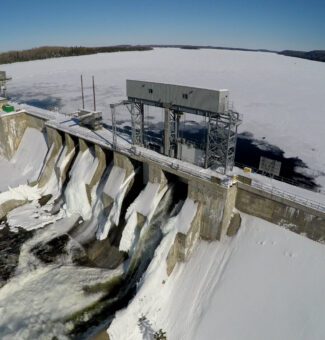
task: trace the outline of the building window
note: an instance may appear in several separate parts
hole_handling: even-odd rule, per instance
[[[188,94],[184,94],[182,95],[183,99],[188,99]]]
[[[148,91],[151,95],[153,92],[153,90],[152,89],[148,89]]]

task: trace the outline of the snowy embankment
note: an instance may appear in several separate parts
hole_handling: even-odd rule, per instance
[[[148,339],[153,339],[152,334],[161,329],[166,332],[168,339],[266,339],[322,339],[325,331],[324,317],[325,313],[325,271],[322,264],[325,259],[324,246],[257,218],[243,214],[242,226],[237,236],[232,239],[228,238],[221,242],[200,242],[194,250],[188,262],[179,264],[175,268],[169,278],[166,274],[166,257],[174,236],[174,231],[166,226],[166,235],[156,251],[155,256],[147,271],[137,294],[126,309],[118,312],[108,331],[111,340],[120,339],[144,339],[144,334],[149,334]]]
[[[1,66],[13,79],[8,86],[8,93],[16,99],[38,105],[58,107],[67,113],[71,113],[81,106],[79,77],[83,72],[85,84],[86,106],[92,108],[91,75],[95,75],[97,91],[97,108],[103,111],[106,121],[110,124],[109,104],[125,98],[125,79],[135,79],[180,84],[215,89],[226,88],[230,90],[230,96],[236,108],[244,117],[240,132],[249,131],[255,139],[262,139],[284,150],[286,157],[299,157],[312,171],[319,174],[317,181],[325,187],[325,175],[323,175],[325,167],[325,141],[322,137],[325,123],[325,109],[322,101],[325,96],[325,64],[270,53],[217,50],[187,50],[172,48],[157,49],[145,52],[129,52],[102,54],[27,62]],[[154,112],[148,120],[150,124],[161,120],[161,115]]]

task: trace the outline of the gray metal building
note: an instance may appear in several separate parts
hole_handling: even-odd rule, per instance
[[[116,131],[116,127],[115,108],[120,105],[126,105],[131,113],[132,131],[132,138],[133,144],[146,146],[144,128],[144,105],[159,107],[164,108],[164,131],[162,152],[168,156],[176,158],[182,158],[182,143],[184,143],[184,150],[193,156],[186,156],[193,161],[204,158],[204,168],[212,167],[224,173],[233,168],[237,138],[237,128],[240,123],[239,113],[229,109],[229,90],[214,90],[192,87],[135,80],[127,80],[126,88],[127,90],[127,100],[120,103],[111,105],[113,127],[113,131]],[[194,156],[194,150],[185,146],[186,142],[181,139],[179,134],[180,120],[184,112],[205,117],[207,122],[206,133],[206,138],[203,149],[204,157],[198,156]]]

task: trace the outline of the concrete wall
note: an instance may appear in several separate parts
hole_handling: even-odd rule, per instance
[[[62,142],[62,138],[60,134],[57,130],[47,127],[46,126],[46,131],[48,147],[50,151],[49,150],[50,153],[47,158],[41,174],[38,180],[38,184],[40,188],[44,187],[49,180],[54,170],[57,159],[63,146]]]
[[[170,249],[166,260],[167,264],[167,274],[170,275],[177,262],[183,262],[188,258],[198,238],[209,240],[220,240],[226,233],[232,217],[236,199],[237,189],[236,184],[228,189],[221,186],[217,183],[192,180],[188,182],[188,197],[198,203],[197,211],[190,228],[187,234],[177,233],[173,244]]]
[[[60,174],[60,170],[56,168],[55,170],[58,176],[61,176],[61,182],[64,183],[66,179],[68,170],[73,160],[73,158],[76,153],[76,147],[75,143],[71,137],[71,136],[65,133],[64,135],[65,145],[66,149],[67,147],[67,155],[71,153],[72,156],[69,162],[66,164],[64,170],[63,168]]]
[[[125,178],[125,179],[129,177],[134,171],[135,170],[133,164],[129,158],[123,155],[116,152],[113,152],[113,162],[114,166],[116,166],[125,170],[126,171]],[[109,209],[112,205],[114,201],[115,200],[104,192],[102,194],[102,199],[104,206],[105,209]],[[134,177],[129,183],[127,188],[126,195],[130,190],[134,182]]]
[[[200,235],[203,239],[210,240],[220,240],[226,233],[231,217],[231,216],[235,203],[236,192],[237,190],[235,185],[229,189],[223,187],[215,183],[208,183],[197,180],[189,180],[188,197],[201,204],[202,213],[200,221],[198,221],[200,225]]]
[[[9,114],[0,116],[0,155],[10,160],[17,149],[20,143],[25,131],[27,127],[35,128],[41,131],[44,127],[45,121],[41,119],[28,115],[24,113],[19,113],[15,114]]]
[[[91,193],[94,187],[99,183],[106,168],[106,156],[104,151],[97,145],[95,145],[95,153],[96,157],[98,160],[98,165],[96,169],[95,173],[90,183],[86,185],[87,194],[89,202],[91,202]]]
[[[161,183],[162,187],[168,183],[164,171],[178,176],[181,181],[188,183],[188,197],[199,203],[199,208],[196,221],[196,227],[191,230],[188,235],[178,235],[176,243],[183,244],[184,249],[176,251],[176,257],[183,258],[185,249],[189,247],[195,239],[197,233],[201,238],[209,240],[219,240],[225,235],[233,214],[234,205],[240,211],[262,218],[318,241],[325,241],[325,218],[324,214],[250,186],[251,180],[244,177],[238,180],[245,183],[239,183],[228,189],[224,187],[217,181],[199,178],[191,174],[185,173],[166,165],[157,163],[142,157],[134,158],[143,162],[144,183]],[[39,118],[23,113],[0,116],[0,153],[9,160],[16,150],[27,127],[43,130],[45,121]],[[62,143],[62,139],[55,129],[47,128],[47,132],[49,147],[53,144],[55,150],[40,179],[40,184],[44,185],[51,171],[53,161]],[[102,176],[107,165],[104,151],[97,144],[94,151],[99,160],[99,165],[94,176],[87,188],[89,199],[91,190],[99,181]],[[127,178],[134,170],[134,166],[129,157],[114,151],[114,165],[125,169]],[[81,151],[87,150],[88,145],[83,139],[79,139],[79,147]],[[74,145],[72,138],[66,134],[65,140],[73,149]],[[129,184],[128,191],[133,186],[133,179]],[[107,197],[107,205],[112,202]]]
[[[238,183],[238,187],[236,201],[236,208],[243,212],[266,220],[289,229],[294,232],[304,235],[311,239],[318,241],[325,241],[325,214],[289,200],[279,197],[242,183]]]
[[[202,218],[202,206],[200,203],[198,206],[197,212],[191,224],[191,227],[186,235],[182,233],[178,232],[175,237],[174,241],[169,251],[166,259],[167,269],[167,275],[171,274],[175,266],[179,262],[183,262],[187,260],[190,255],[193,248],[196,242],[200,236],[200,221]]]
[[[113,159],[114,161],[114,165],[121,168],[126,170],[126,178],[130,176],[134,171],[134,167],[130,159],[127,157],[119,153],[115,152],[114,153]]]
[[[143,163],[143,176],[144,184],[147,184],[148,182],[155,183],[160,183],[166,186],[167,182],[166,176],[160,167],[153,163]]]
[[[78,140],[79,148],[79,152],[83,152],[90,148],[94,148],[95,157],[98,159],[98,164],[94,174],[90,181],[86,186],[87,197],[90,204],[92,203],[92,199],[91,195],[92,191],[96,185],[98,185],[106,168],[106,157],[105,153],[101,147],[95,144],[89,144],[84,140],[80,138]]]
[[[28,200],[9,200],[1,204],[0,205],[0,220],[1,220],[6,217],[7,214],[12,210],[28,202],[26,201]]]
[[[11,114],[7,114],[0,116],[0,155],[10,160],[18,148],[27,127],[34,128],[41,131],[44,129],[45,121],[31,116],[24,113],[15,113]],[[26,203],[28,200],[10,200],[5,202],[0,205],[0,219],[2,219],[12,210]]]

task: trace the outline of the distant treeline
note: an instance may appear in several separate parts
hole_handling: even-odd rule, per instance
[[[296,57],[311,60],[323,62],[325,62],[325,50],[316,50],[308,52],[297,51],[289,50],[284,50],[286,51],[279,52],[279,54],[287,56]]]
[[[170,47],[178,47],[184,49],[200,49],[202,48],[207,49],[230,50],[244,51],[259,52],[263,52],[276,53],[282,55],[301,58],[316,61],[325,62],[325,51],[323,50],[316,50],[307,52],[301,51],[286,50],[279,52],[271,50],[263,49],[257,49],[237,48],[225,47],[203,46],[181,45],[170,45]],[[168,47],[166,46],[162,46],[156,45],[152,47]]]
[[[0,64],[5,64],[26,61],[43,59],[65,57],[72,56],[91,55],[89,54],[104,53],[116,52],[125,51],[147,51],[153,49],[149,46],[141,46],[119,45],[120,46],[98,47],[84,47],[80,46],[72,47],[59,47],[47,46],[30,49],[26,50],[18,51],[13,51],[5,52],[0,54]]]
[[[118,46],[95,47],[84,47],[80,46],[72,47],[59,47],[47,46],[19,51],[12,51],[0,53],[0,64],[5,64],[17,62],[35,60],[53,58],[73,56],[87,55],[99,53],[104,53],[126,51],[146,51],[151,50],[155,47],[162,47],[166,48],[169,47],[194,50],[199,49],[207,49],[230,50],[244,51],[261,52],[277,53],[281,55],[295,57],[317,61],[325,62],[325,51],[317,50],[308,52],[285,50],[280,52],[264,49],[257,49],[235,48],[229,47],[207,46],[185,45],[116,45]]]
[[[188,45],[151,45],[151,47],[171,47],[191,50],[206,49],[227,50],[240,51],[257,52],[261,52],[276,53],[282,55],[301,58],[316,61],[325,62],[325,50],[316,50],[307,52],[301,51],[286,50],[278,52],[273,50],[263,49],[253,49],[245,48],[227,47],[210,46]]]
[[[206,49],[226,50],[244,51],[261,52],[271,52],[269,53],[276,52],[276,51],[265,49],[251,49],[247,48],[227,47],[213,46],[207,45],[149,45],[152,47],[156,47],[167,48],[169,47],[174,48],[178,48],[191,50]]]

